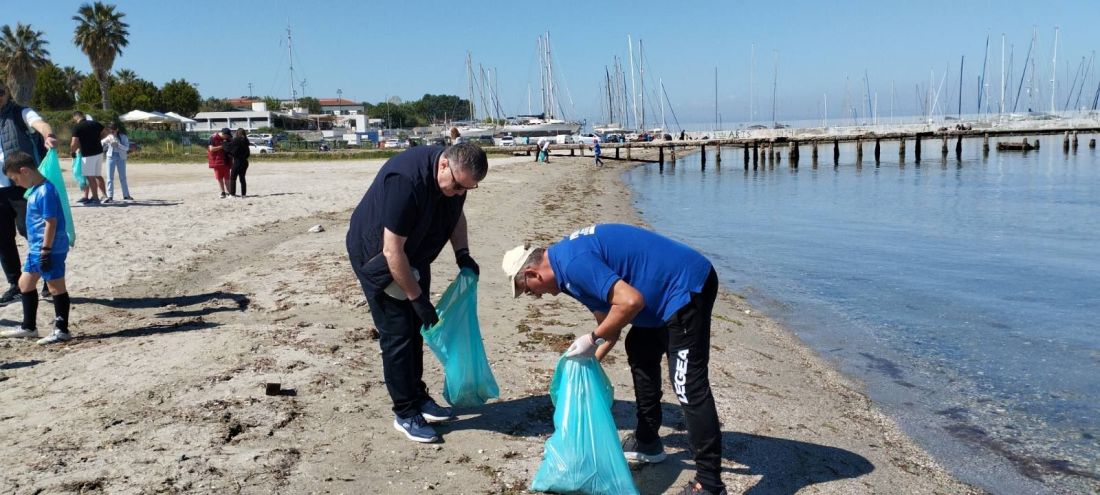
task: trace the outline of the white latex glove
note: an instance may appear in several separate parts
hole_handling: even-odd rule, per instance
[[[567,350],[565,356],[568,357],[594,357],[598,346],[592,339],[591,333],[587,334],[583,334],[575,340]]]

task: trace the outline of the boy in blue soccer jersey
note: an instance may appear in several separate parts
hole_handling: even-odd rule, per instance
[[[638,420],[636,431],[622,442],[624,454],[630,461],[656,463],[666,458],[659,432],[662,421],[661,359],[667,354],[670,380],[683,412],[696,467],[696,477],[678,493],[723,495],[727,492],[721,478],[721,430],[708,377],[711,316],[718,289],[718,277],[710,262],[694,249],[645,229],[621,224],[599,224],[577,231],[545,249],[519,246],[506,253],[502,264],[514,297],[524,293],[535,297],[565,293],[585,305],[595,315],[596,329],[577,338],[565,356],[594,356],[601,360],[610,350],[627,324],[632,327],[624,342],[634,384]]]
[[[66,341],[72,338],[68,328],[70,301],[65,284],[65,264],[69,243],[62,203],[56,189],[37,169],[33,158],[25,153],[16,152],[4,160],[3,173],[15,184],[28,190],[26,219],[28,240],[28,255],[18,282],[24,314],[22,325],[16,329],[0,332],[1,337],[38,337],[36,319],[39,297],[35,288],[39,279],[43,277],[50,292],[54,297],[53,302],[56,314],[54,331],[48,336],[40,339],[36,342],[43,345]]]

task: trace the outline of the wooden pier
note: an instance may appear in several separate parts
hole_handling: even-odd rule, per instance
[[[834,167],[840,164],[840,142],[855,143],[855,164],[863,163],[863,144],[873,142],[875,164],[879,162],[882,142],[897,141],[899,160],[906,160],[907,142],[912,142],[913,160],[919,164],[922,158],[922,143],[939,141],[941,157],[949,154],[950,142],[954,140],[954,151],[957,158],[962,154],[964,139],[980,139],[983,153],[990,152],[990,138],[1017,138],[1010,140],[1003,140],[997,143],[997,151],[1027,151],[1039,149],[1038,140],[1028,144],[1028,137],[1043,135],[1063,135],[1063,151],[1078,150],[1078,134],[1100,133],[1100,127],[1086,127],[1023,130],[973,129],[950,129],[937,131],[880,133],[868,132],[856,135],[804,135],[796,137],[705,139],[693,140],[656,140],[647,142],[601,143],[603,159],[633,160],[631,150],[657,150],[657,159],[639,160],[664,164],[667,150],[674,161],[676,154],[694,152],[696,147],[702,154],[702,166],[706,167],[707,148],[714,149],[716,166],[721,166],[721,148],[741,149],[745,168],[771,165],[782,160],[781,148],[786,148],[789,163],[796,168],[800,159],[800,149],[804,144],[811,148],[811,160],[816,168],[819,157],[818,146],[831,146]],[[561,155],[568,150],[569,156],[592,156],[591,145],[576,143],[572,144],[550,144],[550,151]],[[498,147],[490,149],[537,156],[537,144],[508,147]],[[1095,148],[1095,138],[1088,142],[1089,148]]]

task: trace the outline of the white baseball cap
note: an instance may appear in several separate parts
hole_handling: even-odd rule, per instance
[[[511,249],[505,253],[502,262],[502,268],[507,276],[507,284],[511,287],[513,298],[519,297],[520,292],[514,281],[516,274],[519,273],[535,248],[524,245],[520,245]]]

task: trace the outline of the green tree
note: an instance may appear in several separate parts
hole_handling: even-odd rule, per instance
[[[116,72],[115,77],[119,84],[125,84],[136,81],[139,79],[137,75],[133,70],[127,69],[121,69]]]
[[[208,112],[222,112],[235,110],[235,107],[226,99],[211,97],[203,101],[199,107],[199,111]]]
[[[94,74],[99,83],[103,110],[109,109],[108,78],[116,56],[122,55],[122,48],[128,45],[128,24],[121,20],[126,14],[116,11],[115,5],[107,5],[97,1],[93,4],[82,4],[73,18],[78,24],[74,34],[73,42],[88,56]]]
[[[95,108],[95,102],[99,100],[100,96],[103,92],[99,82],[95,77],[88,76],[82,80],[77,93],[77,99],[78,107],[86,112]],[[109,88],[112,82],[109,78],[107,83]]]
[[[121,79],[109,89],[111,108],[120,113],[125,113],[135,109],[144,110],[154,110],[161,107],[160,96],[160,91],[153,83],[139,78],[134,79],[123,83]]]
[[[315,114],[320,114],[322,111],[322,106],[319,100],[315,98],[306,96],[299,99],[297,104],[301,107],[306,109],[308,113]]]
[[[52,111],[72,108],[74,100],[68,88],[68,84],[64,72],[54,64],[48,63],[39,69],[37,75],[34,94],[30,102],[33,108],[43,111]]]
[[[17,23],[14,32],[8,24],[0,28],[0,70],[5,74],[5,82],[14,101],[26,104],[31,100],[36,82],[38,69],[48,63],[49,52],[44,48],[48,42],[43,39],[43,32],[34,30],[28,25]]]
[[[279,99],[275,97],[271,96],[266,96],[261,99],[266,105],[268,111],[276,112],[281,110],[281,103]]]
[[[161,111],[172,111],[188,117],[194,116],[199,110],[202,100],[200,95],[195,86],[183,79],[178,80],[174,79],[167,83],[162,87],[160,92],[161,100]]]
[[[64,66],[62,71],[65,75],[67,86],[74,101],[76,100],[82,83],[86,75],[84,74],[74,67],[70,66]]]

